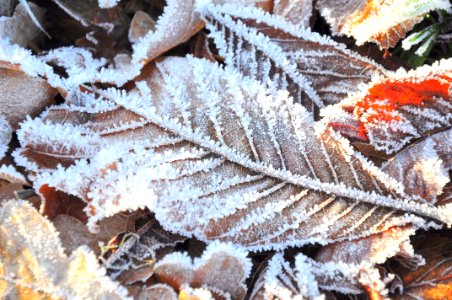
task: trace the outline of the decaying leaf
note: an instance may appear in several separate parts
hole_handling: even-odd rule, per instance
[[[111,278],[116,278],[124,272],[130,269],[133,273],[131,276],[145,282],[153,273],[153,264],[157,258],[156,251],[169,246],[174,246],[176,243],[181,242],[185,239],[181,236],[164,231],[158,223],[155,220],[148,223],[138,230],[136,234],[130,234],[125,242],[120,245],[108,258],[104,263]],[[124,281],[130,280],[130,278],[124,279],[127,276],[122,275]],[[140,273],[137,277],[136,273]],[[150,265],[151,269],[148,268]]]
[[[420,299],[434,299],[432,300],[448,299],[452,293],[452,240],[450,231],[445,231],[442,233],[425,233],[416,239],[415,245],[419,253],[425,258],[426,264],[415,270],[404,269],[402,270],[397,270],[402,279],[402,289],[393,295],[393,299],[411,299],[415,300]]]
[[[53,98],[56,94],[56,90],[50,87],[50,85],[43,79],[36,77],[32,77],[27,75],[21,71],[15,70],[15,67],[7,64],[1,64],[0,73],[0,115],[9,123],[13,130],[18,129],[18,123],[24,120],[28,115],[35,116],[42,112],[46,106],[54,103]]]
[[[15,9],[14,15],[8,18],[2,18],[0,21],[0,36],[9,38],[13,43],[26,47],[28,43],[37,37],[41,32],[40,28],[36,26],[25,8],[24,8],[22,4],[18,4]],[[37,5],[31,2],[28,4],[32,13],[39,23],[43,23],[44,16],[45,10],[41,8]]]
[[[376,80],[366,86],[362,87],[361,91],[344,100],[336,106],[330,106],[321,113],[324,117],[323,121],[352,141],[369,144],[373,149],[388,154],[392,154],[398,151],[415,139],[427,136],[433,132],[447,128],[452,125],[452,101],[451,94],[452,72],[452,60],[448,59],[433,66],[425,66],[413,71],[405,72],[401,70],[387,77]]]
[[[3,204],[0,210],[0,280],[7,285],[4,290],[16,293],[19,288],[27,288],[37,292],[42,292],[56,298],[71,299],[123,299],[128,298],[125,289],[105,275],[105,270],[100,267],[94,254],[85,247],[80,247],[69,257],[64,254],[56,231],[51,222],[42,217],[31,205],[23,201],[8,201]]]
[[[316,5],[322,15],[330,25],[334,34],[351,36],[356,39],[356,43],[360,45],[366,42],[375,42],[382,48],[390,48],[395,46],[399,40],[405,37],[406,33],[419,23],[428,12],[439,9],[450,10],[450,3],[446,0],[421,0],[417,1],[405,0],[379,0],[375,1],[371,0],[318,0]]]
[[[247,252],[230,244],[216,243],[210,243],[200,258],[195,258],[194,261],[185,253],[180,253],[176,252],[168,255],[155,264],[154,271],[159,280],[170,285],[177,290],[189,294],[189,289],[184,288],[184,284],[192,288],[199,288],[204,287],[214,293],[219,292],[230,296],[230,300],[243,299],[246,292],[245,280],[249,276],[251,269],[251,263],[247,257]]]
[[[273,14],[279,15],[283,17],[288,21],[296,25],[308,28],[310,24],[310,19],[313,13],[313,0],[275,0],[273,11]]]
[[[403,183],[405,193],[418,196],[423,199],[432,203],[436,203],[438,196],[442,194],[445,187],[450,181],[449,173],[452,169],[452,128],[447,130],[437,133],[428,137],[398,154],[381,168],[392,177]]]
[[[101,251],[100,244],[106,244],[113,238],[121,233],[129,233],[133,234],[135,231],[135,220],[142,215],[139,211],[135,213],[125,214],[118,214],[103,220],[99,223],[99,230],[97,234],[92,234],[83,222],[71,216],[63,214],[57,215],[52,221],[59,232],[59,237],[67,255],[69,255],[81,245],[86,245],[96,253],[96,255],[100,255]]]
[[[280,89],[287,90],[297,103],[301,103],[310,111],[341,100],[349,93],[357,90],[357,86],[361,83],[370,81],[373,75],[386,73],[384,69],[375,63],[348,50],[328,38],[298,27],[277,16],[266,14],[260,10],[249,8],[239,8],[229,5],[222,6],[206,6],[203,11],[206,21],[206,26],[225,60],[226,64],[244,74],[260,81],[275,93]]]
[[[315,123],[305,109],[281,92],[273,96],[257,82],[222,69],[214,63],[193,58],[169,58],[156,65],[146,82],[137,83],[138,89],[127,93],[112,89],[103,92],[105,99],[80,96],[82,103],[51,108],[41,117],[24,123],[18,135],[22,148],[15,153],[15,159],[21,165],[35,172],[34,187],[39,192],[49,187],[78,197],[87,203],[88,225],[93,229],[97,221],[121,211],[148,207],[165,229],[202,240],[221,240],[243,245],[250,249],[277,248],[316,242],[324,244],[335,241],[362,237],[411,222],[420,226],[428,224],[419,216],[426,216],[449,224],[451,219],[449,206],[436,207],[431,204],[418,202],[403,193],[399,184],[351,149],[346,140],[319,123]]]

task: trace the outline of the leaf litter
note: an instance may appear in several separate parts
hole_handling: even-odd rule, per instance
[[[339,33],[355,37],[357,45],[375,41],[381,48],[390,48],[430,11],[451,8],[445,1],[421,2],[416,6],[403,0],[390,11],[386,2],[352,1],[339,7],[336,1],[146,1],[85,1],[81,7],[69,1],[57,0],[38,9],[33,1],[9,4],[1,20],[0,59],[1,85],[0,126],[0,193],[1,217],[0,294],[5,298],[32,297],[74,299],[334,299],[345,294],[353,297],[442,299],[451,289],[447,252],[447,239],[452,221],[450,190],[451,63],[449,58],[414,70],[389,71],[370,58],[353,52],[335,40]],[[319,29],[317,10],[332,27],[333,36]],[[441,258],[426,248],[437,241]],[[61,15],[61,26],[42,16]],[[54,29],[59,27],[72,34],[63,37]],[[25,21],[29,30],[16,33]]]

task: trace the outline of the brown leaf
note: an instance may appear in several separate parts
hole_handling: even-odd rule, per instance
[[[395,46],[400,39],[405,37],[406,33],[419,23],[428,12],[438,9],[449,9],[450,5],[448,1],[440,0],[431,1],[427,0],[414,2],[409,0],[394,0],[386,1],[380,0],[376,1],[366,0],[318,0],[316,5],[322,15],[330,25],[334,34],[352,36],[357,40],[356,44],[360,45],[366,42],[375,42],[382,48],[390,48]]]
[[[389,274],[380,274],[377,265],[382,264],[392,257],[396,256],[405,260],[415,267],[420,266],[423,262],[422,257],[414,254],[414,250],[410,242],[410,236],[414,235],[415,230],[409,227],[397,227],[389,229],[387,231],[357,240],[353,241],[346,241],[335,243],[322,247],[317,254],[315,260],[323,264],[334,263],[341,263],[351,266],[358,266],[359,270],[353,279],[343,282],[342,278],[320,277],[318,279],[321,287],[331,290],[338,290],[338,287],[346,288],[356,292],[362,290],[366,291],[370,298],[376,298],[385,296],[388,292],[387,287],[392,281],[394,276]],[[366,273],[371,276],[365,276]]]
[[[452,125],[451,93],[452,75],[451,60],[446,60],[435,66],[425,66],[409,72],[400,71],[376,80],[369,84],[362,87],[360,92],[349,97],[337,105],[326,108],[321,114],[326,117],[322,121],[352,141],[368,144],[372,149],[391,155],[398,151],[415,139],[428,136],[435,131],[446,129]]]
[[[46,106],[53,104],[54,102],[53,98],[57,93],[55,89],[51,88],[49,84],[43,79],[29,76],[22,72],[12,69],[5,68],[6,64],[2,64],[0,71],[0,115],[3,116],[12,128],[15,131],[18,127],[18,123],[24,120],[27,115],[35,116],[42,112]]]
[[[217,289],[230,295],[232,299],[241,299],[245,296],[246,290],[245,280],[249,275],[251,268],[251,263],[246,257],[248,254],[239,248],[236,248],[229,244],[214,243],[209,245],[203,254],[203,256],[192,261],[186,254],[178,253],[173,253],[166,256],[161,260],[155,264],[154,272],[161,281],[180,291],[185,283],[192,288],[211,287],[214,293]]]
[[[452,293],[452,242],[450,230],[439,233],[426,233],[416,238],[415,246],[419,253],[425,258],[426,264],[413,271],[408,269],[396,270],[402,279],[403,287],[401,295],[393,295],[394,299],[427,299],[438,300],[447,299]]]
[[[267,85],[271,91],[287,90],[297,103],[301,103],[309,112],[326,105],[339,102],[349,93],[355,91],[360,83],[369,82],[373,75],[386,73],[384,69],[375,63],[348,50],[336,42],[305,29],[300,29],[294,25],[279,18],[263,14],[260,10],[248,8],[239,8],[232,6],[226,6],[220,7],[210,6],[203,11],[207,23],[206,26],[225,60],[228,66]]]
[[[3,37],[7,37],[12,43],[17,44],[26,48],[31,40],[35,39],[41,32],[41,28],[37,27],[21,3],[15,7],[14,15],[9,18],[2,18],[0,21],[0,35]],[[45,10],[34,3],[30,1],[28,4],[32,13],[38,22],[41,24],[43,23]]]
[[[30,186],[26,180],[23,175],[16,171],[14,167],[9,165],[0,165],[0,203],[5,199],[13,199],[17,197],[17,193],[23,190],[25,186]]]
[[[275,0],[275,2],[273,10],[273,14],[279,15],[283,17],[288,21],[296,25],[308,28],[310,25],[310,19],[313,13],[313,0]]]
[[[140,294],[138,298],[138,300],[161,300],[159,299],[166,300],[175,300],[179,299],[175,291],[169,286],[165,284],[155,284],[151,286],[144,288]]]
[[[131,22],[129,31],[128,35],[129,39],[132,43],[136,42],[141,38],[145,36],[148,32],[153,31],[155,30],[156,22],[146,13],[142,11],[137,11],[134,16]]]
[[[222,69],[210,62],[193,58],[168,58],[157,65],[151,72],[147,82],[140,82],[141,89],[125,94],[110,90],[109,102],[95,101],[103,109],[90,112],[85,106],[55,107],[48,110],[43,117],[25,123],[20,135],[22,148],[17,160],[36,172],[35,189],[46,187],[75,195],[87,203],[88,225],[94,227],[96,221],[118,212],[145,206],[151,210],[164,228],[188,236],[193,235],[202,241],[215,240],[230,241],[253,249],[276,248],[319,242],[325,243],[362,237],[408,223],[425,224],[422,215],[446,222],[450,221],[449,208],[420,203],[399,192],[399,184],[352,150],[345,140],[313,120],[301,106],[290,102],[285,95],[275,96],[258,83]],[[46,141],[55,146],[37,145],[29,136],[39,136],[49,131],[55,133]],[[75,162],[67,168],[57,167],[59,159],[45,166],[39,162],[59,157]],[[71,136],[65,135],[67,128],[71,128]],[[77,161],[80,157],[90,159]]]
[[[406,194],[418,196],[427,201],[433,203],[437,203],[437,197],[442,194],[445,187],[450,181],[450,177],[449,173],[452,169],[452,128],[432,135],[399,153],[381,168],[385,172],[402,183]]]
[[[77,219],[68,215],[62,214],[57,215],[52,221],[57,230],[60,232],[60,238],[66,254],[69,255],[80,246],[86,245],[98,255],[101,255],[101,248],[99,247],[99,243],[107,244],[111,239],[122,233],[135,233],[135,220],[144,214],[140,211],[130,213],[121,213],[107,218],[99,222],[99,228],[96,234],[91,233],[86,226],[86,225]]]

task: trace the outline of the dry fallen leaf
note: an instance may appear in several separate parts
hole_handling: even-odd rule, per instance
[[[273,10],[273,14],[279,15],[283,17],[288,21],[296,25],[308,28],[310,25],[310,19],[313,13],[313,0],[275,0],[275,2]]]
[[[415,139],[425,137],[436,131],[445,129],[451,126],[452,122],[451,98],[452,68],[452,60],[448,59],[432,66],[424,66],[410,72],[399,71],[386,77],[378,79],[367,85],[361,87],[361,91],[344,100],[337,105],[326,108],[321,114],[326,117],[322,121],[354,142],[356,141],[367,144],[375,150],[390,155],[400,150]]]
[[[121,299],[128,298],[125,289],[105,275],[105,270],[100,267],[94,254],[85,247],[80,247],[69,257],[64,254],[57,232],[50,221],[41,216],[31,205],[23,201],[5,201],[0,209],[0,278],[3,284],[7,284],[6,291],[17,292],[21,287],[31,289],[35,292],[42,292],[56,298],[71,299]]]
[[[287,90],[294,99],[311,111],[342,100],[348,93],[356,91],[359,84],[370,80],[373,75],[386,73],[383,68],[370,60],[348,50],[342,45],[308,30],[299,28],[279,17],[271,16],[258,10],[247,8],[238,9],[233,6],[225,5],[220,7],[214,6],[207,6],[203,11],[206,21],[206,27],[225,60],[226,65],[237,70],[243,74],[259,80],[275,93],[279,90]]]
[[[382,170],[394,178],[403,183],[404,187],[405,193],[418,196],[422,199],[432,203],[437,203],[437,197],[443,194],[444,189],[450,181],[450,177],[449,173],[452,169],[452,143],[446,141],[452,141],[452,129],[449,129],[432,135],[428,137],[399,153],[384,165],[382,166]]]
[[[425,233],[415,239],[415,246],[420,254],[425,258],[426,264],[413,271],[408,269],[397,270],[402,282],[402,289],[397,293],[393,295],[393,299],[426,299],[439,300],[448,299],[452,293],[452,244],[451,233],[450,230],[442,233]]]
[[[14,15],[9,18],[2,18],[0,21],[0,35],[9,38],[12,42],[21,46],[25,47],[34,39],[41,33],[41,29],[37,27],[22,4],[20,3],[15,7]],[[45,10],[34,3],[32,1],[28,4],[32,13],[38,22],[41,24],[43,23]]]
[[[191,258],[186,254],[176,252],[168,255],[154,265],[154,271],[159,280],[171,286],[177,290],[188,291],[182,287],[185,284],[192,288],[206,287],[209,291],[209,286],[214,293],[218,291],[227,294],[234,300],[241,299],[245,296],[246,290],[245,281],[251,270],[251,263],[247,257],[247,252],[240,249],[229,244],[213,243],[209,245],[200,258],[196,258],[193,262]]]
[[[411,198],[400,190],[400,185],[354,151],[345,140],[313,120],[301,106],[290,102],[285,94],[271,95],[258,83],[222,69],[210,62],[192,58],[169,58],[158,64],[146,82],[140,83],[141,91],[127,93],[110,90],[107,103],[96,99],[97,108],[88,113],[86,106],[52,107],[41,117],[23,124],[19,137],[22,147],[16,155],[16,162],[37,173],[33,184],[37,191],[49,187],[78,197],[87,203],[88,226],[95,229],[95,222],[118,212],[145,206],[151,210],[164,228],[185,235],[193,235],[202,240],[224,240],[247,246],[251,249],[276,248],[316,242],[327,243],[340,240],[362,237],[411,222],[423,226],[427,223],[419,217],[424,216],[448,223],[450,219],[448,206],[437,207]],[[35,143],[45,139],[45,144]],[[68,167],[56,166],[63,163]]]
[[[395,46],[399,40],[405,37],[406,33],[419,23],[428,12],[439,9],[450,10],[450,5],[449,1],[443,0],[422,0],[418,1],[404,0],[380,0],[376,1],[370,0],[318,0],[316,5],[321,14],[327,21],[330,25],[334,34],[351,36],[355,38],[358,45],[368,42],[375,42],[382,48],[387,49]]]
[[[41,113],[45,107],[54,103],[53,97],[56,95],[56,90],[51,87],[44,79],[37,77],[31,77],[20,71],[16,70],[14,66],[2,63],[0,70],[0,118],[3,117],[15,131],[19,127],[18,123],[26,119],[28,115],[34,117]]]

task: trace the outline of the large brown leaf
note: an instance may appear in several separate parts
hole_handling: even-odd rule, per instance
[[[419,1],[401,0],[338,0],[318,0],[317,7],[322,15],[330,25],[334,34],[351,36],[355,38],[358,45],[368,42],[375,42],[382,48],[390,48],[395,46],[400,39],[405,37],[406,33],[419,23],[428,12],[438,9],[450,10],[450,5],[449,1],[443,0],[423,0]]]
[[[370,60],[348,50],[344,46],[316,33],[298,27],[277,16],[265,14],[260,10],[249,8],[239,8],[225,4],[224,6],[207,6],[202,10],[206,20],[206,26],[225,60],[226,64],[244,74],[260,81],[276,92],[278,89],[288,90],[290,95],[310,111],[323,107],[328,104],[337,103],[349,93],[357,90],[357,86],[361,83],[370,81],[373,75],[386,73],[383,68]]]
[[[158,220],[167,229],[186,235],[194,235],[200,239],[231,241],[254,249],[275,248],[319,242],[323,244],[339,240],[357,238],[411,222],[423,226],[425,222],[418,216],[427,216],[447,223],[451,223],[449,206],[437,208],[427,203],[417,203],[403,193],[400,186],[350,148],[347,141],[319,123],[314,123],[307,111],[284,93],[273,95],[257,82],[224,70],[210,62],[192,58],[170,58],[157,65],[145,82],[138,83],[138,90],[127,93],[111,89],[103,94],[110,100],[104,101],[80,94],[79,105],[52,107],[40,118],[25,123],[18,135],[22,146],[15,156],[18,163],[36,173],[34,184],[36,190],[42,192],[42,187],[50,187],[78,197],[87,203],[88,225],[94,227],[96,221],[123,210],[132,210],[145,206],[155,213]]]

